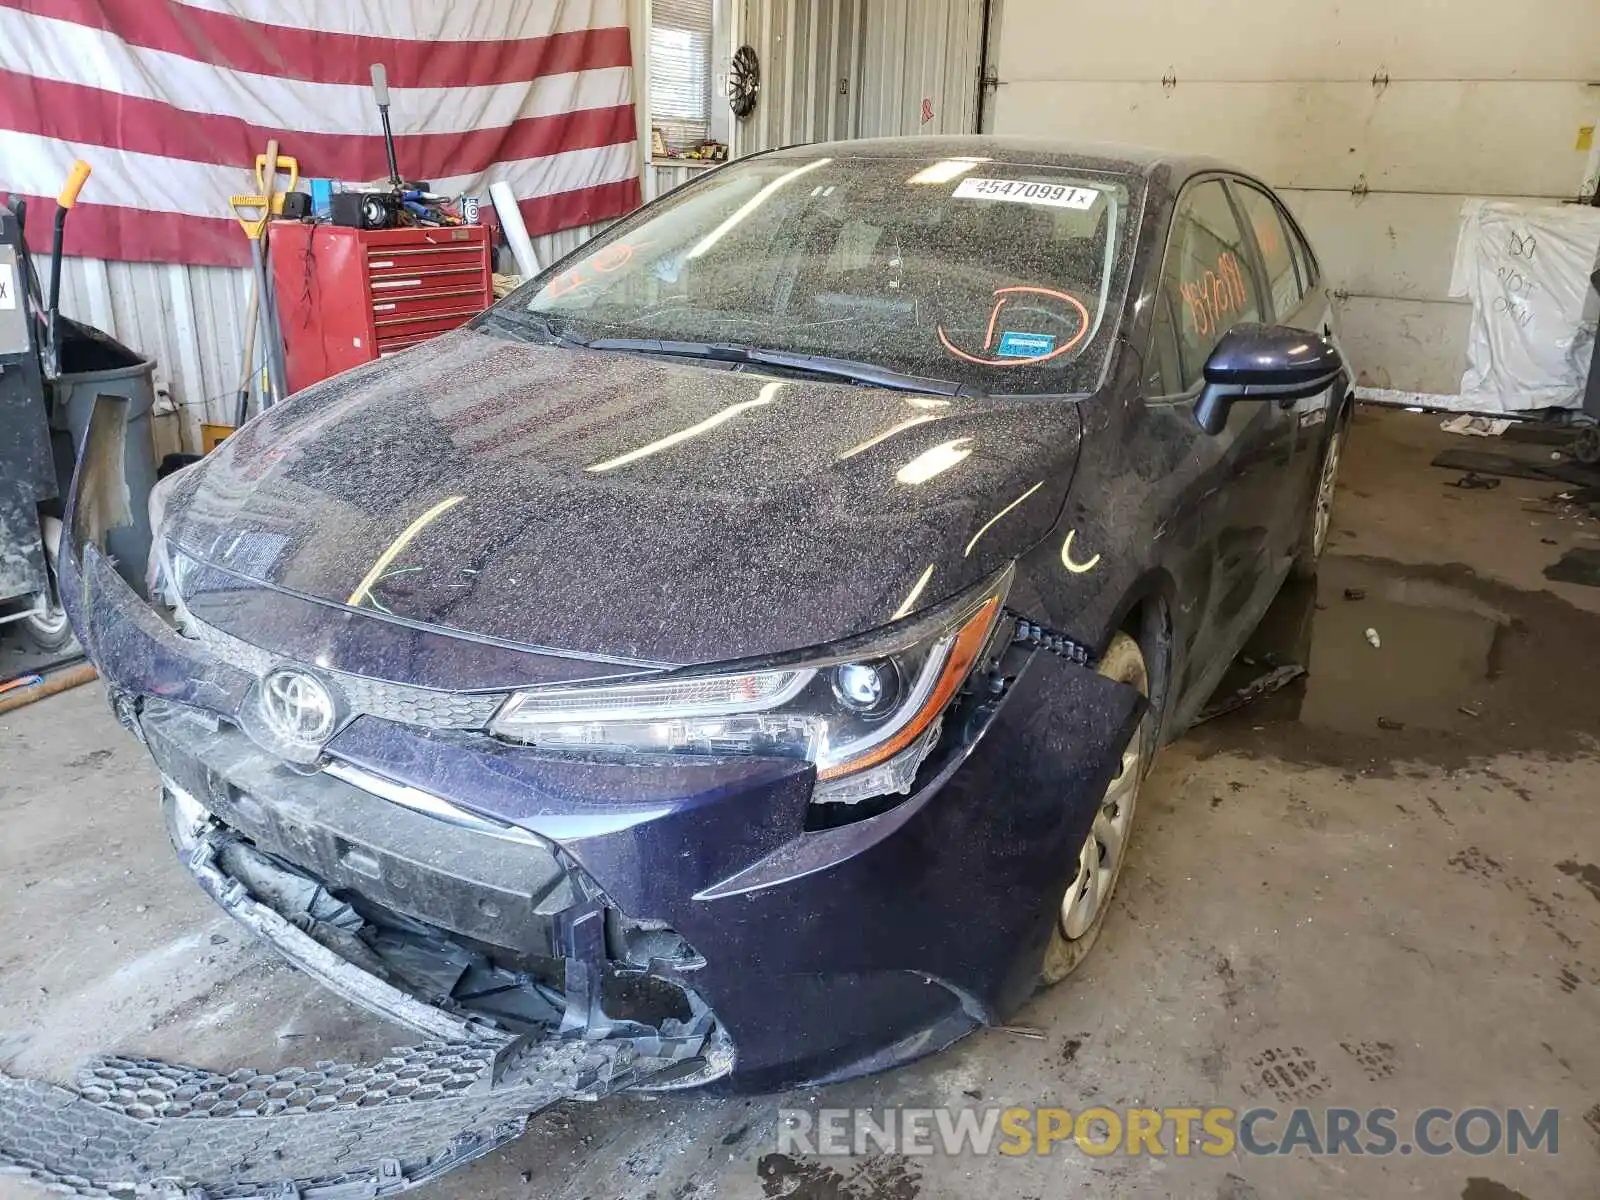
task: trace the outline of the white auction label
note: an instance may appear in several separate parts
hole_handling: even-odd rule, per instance
[[[1000,200],[1084,210],[1091,208],[1101,193],[1093,189],[1061,184],[979,178],[968,178],[961,181],[953,193],[953,198]]]
[[[17,279],[13,265],[9,263],[0,263],[0,311],[18,308],[17,289]]]

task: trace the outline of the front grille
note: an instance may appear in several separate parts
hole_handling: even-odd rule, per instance
[[[507,697],[509,693],[458,693],[389,682],[343,672],[318,668],[318,673],[341,691],[351,715],[369,715],[391,721],[433,729],[482,730]],[[201,644],[214,657],[258,679],[286,661],[285,657],[246,642],[186,615],[182,622],[182,633]]]

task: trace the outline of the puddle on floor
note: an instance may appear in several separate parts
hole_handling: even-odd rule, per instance
[[[1600,618],[1574,608],[1550,593],[1521,593],[1478,577],[1460,566],[1415,568],[1373,560],[1331,557],[1314,583],[1287,583],[1213,698],[1213,704],[1283,663],[1305,666],[1305,677],[1197,728],[1196,738],[1323,761],[1371,764],[1388,756],[1454,763],[1506,749],[1594,749],[1600,729],[1600,687],[1593,686],[1588,665],[1600,661]]]

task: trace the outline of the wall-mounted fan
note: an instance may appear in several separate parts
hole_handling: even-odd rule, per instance
[[[749,44],[741,46],[733,55],[728,84],[729,103],[732,113],[741,119],[749,116],[756,109],[760,87],[760,67],[757,53]]]

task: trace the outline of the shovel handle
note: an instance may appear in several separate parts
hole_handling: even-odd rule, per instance
[[[276,202],[284,193],[296,191],[300,178],[300,171],[297,159],[287,155],[278,155],[270,162],[266,154],[256,156],[256,176],[259,188],[264,193],[268,192],[268,170],[272,172],[275,177],[279,171],[287,171],[290,179],[285,187],[277,187],[275,178],[271,192]],[[281,210],[281,201],[275,205],[275,211]]]
[[[64,186],[57,199],[58,206],[63,209],[72,209],[76,203],[80,192],[92,173],[91,165],[82,160],[76,160]]]
[[[253,242],[260,242],[269,218],[269,199],[264,195],[235,195],[230,197],[230,205],[237,220],[248,238]]]

